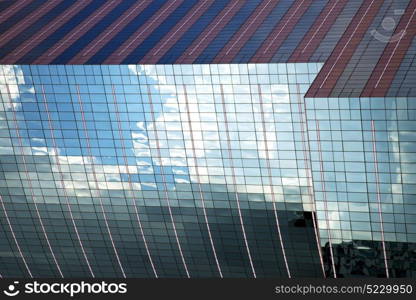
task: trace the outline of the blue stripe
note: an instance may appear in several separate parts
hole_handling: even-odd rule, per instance
[[[15,1],[9,0],[7,1],[1,1],[0,4],[0,10],[2,11],[6,9],[10,6],[11,6],[11,4],[15,3]]]
[[[129,39],[134,32],[142,25],[150,19],[166,2],[167,1],[161,0],[155,0],[150,4],[137,16],[124,27],[123,30],[118,33],[98,51],[86,62],[89,64],[99,64],[106,60],[108,56],[112,55],[125,41]]]
[[[75,56],[100,34],[116,20],[136,2],[135,0],[124,0],[101,20],[94,26],[63,52],[52,61],[52,64],[66,64],[69,60]]]
[[[168,33],[171,28],[175,26],[189,11],[198,1],[196,0],[185,0],[182,4],[171,13],[148,37],[129,54],[123,61],[123,63],[136,63],[140,61],[148,52],[150,50]]]
[[[406,97],[409,95],[416,95],[414,71],[412,70],[416,70],[416,39],[413,40],[404,57],[403,57],[386,94],[389,97]]]
[[[328,1],[329,0],[315,0],[300,19],[281,46],[273,57],[271,62],[278,62],[282,61],[286,62],[303,38],[318,17],[321,12],[324,8]]]
[[[86,19],[97,9],[105,3],[105,1],[95,0],[92,2],[70,19],[68,22],[64,24],[34,48],[22,58],[18,60],[17,64],[29,64],[36,59],[50,48],[57,43],[69,32],[74,28],[79,25],[82,21]]]
[[[243,6],[224,28],[218,34],[210,44],[209,44],[195,61],[195,63],[208,63],[212,61],[215,57],[227,43],[231,38],[236,31],[240,29],[242,24],[247,20],[258,5],[262,0],[251,0],[246,2]]]
[[[46,1],[43,0],[37,0],[31,2],[6,19],[6,20],[0,23],[0,34],[2,34],[7,31],[14,25],[21,21],[23,21],[25,17],[34,11]]]
[[[233,63],[241,63],[249,61],[251,57],[255,54],[257,50],[268,36],[276,27],[278,23],[283,17],[292,5],[295,0],[286,0],[284,1],[279,1],[278,5],[274,8],[270,15],[266,18],[262,24],[256,31],[253,35],[240,50],[233,60]]]
[[[4,45],[5,46],[0,47],[0,59],[13,52],[17,47],[21,45],[28,39],[41,30],[46,25],[56,18],[61,12],[65,10],[76,2],[75,0],[65,1],[62,2],[40,18],[34,23],[28,27],[23,31],[17,35],[11,40]]]
[[[164,64],[173,63],[177,60],[202,32],[212,21],[226,6],[228,3],[228,1],[220,0],[216,0],[189,29],[183,35],[169,50],[166,54],[159,59],[158,63]]]

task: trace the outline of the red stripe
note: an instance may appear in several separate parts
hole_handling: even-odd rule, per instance
[[[61,54],[84,34],[93,27],[104,17],[119,4],[122,0],[113,0],[115,1],[110,1],[101,7],[89,17],[85,19],[85,21],[81,23],[67,34],[60,42],[50,49],[49,49],[42,55],[37,58],[32,64],[48,64]]]
[[[384,97],[388,91],[389,87],[397,72],[403,59],[407,52],[416,34],[416,22],[415,18],[416,8],[416,1],[413,0],[409,5],[399,22],[393,35],[403,36],[396,42],[392,42],[388,43],[364,88],[361,97]],[[404,35],[400,35],[403,33],[404,31]]]
[[[313,0],[304,0],[300,1],[295,1],[289,10],[285,15],[279,22],[275,28],[268,36],[261,46],[256,52],[254,56],[251,58],[251,62],[269,62],[296,25],[302,16],[309,7],[312,1]]]
[[[0,20],[3,21],[15,13],[19,10],[26,6],[26,4],[27,4],[33,1],[34,0],[24,0],[20,1],[17,1],[0,13]]]
[[[231,61],[237,55],[240,50],[249,39],[256,31],[266,18],[272,11],[279,1],[280,0],[264,0],[255,10],[252,14],[233,37],[225,46],[216,56],[213,61],[213,63],[218,63],[226,61]]]
[[[239,0],[232,0],[225,8],[208,26],[188,48],[177,60],[177,63],[192,63],[203,51],[238,11],[244,5],[245,1]]]
[[[166,34],[165,38],[161,39],[151,51],[140,61],[141,63],[152,64],[157,63],[158,61],[182,36],[201,16],[212,4],[215,0],[204,0],[199,3],[198,6],[191,10],[171,31]]]
[[[307,62],[314,53],[319,46],[322,41],[344,8],[348,0],[337,0],[335,1],[329,1],[321,13],[295,50],[292,54],[288,61],[289,62]]]
[[[108,29],[99,34],[94,40],[90,42],[89,46],[81,51],[69,61],[69,64],[81,64],[85,63],[95,54],[97,50],[102,48],[106,44],[116,35],[131,21],[136,17],[150,4],[152,0],[145,0],[143,1],[139,1],[128,10],[124,12],[121,16],[114,21],[114,24],[111,24]]]
[[[91,2],[91,0],[85,1],[77,2],[69,9],[64,11],[57,17],[55,22],[44,27],[44,30],[37,33],[23,43],[11,53],[10,53],[1,60],[4,62],[17,61],[39,44],[44,40],[58,28],[65,23],[77,13],[80,11]]]
[[[120,46],[117,49],[114,54],[108,57],[104,62],[104,64],[119,64],[135,49],[166,19],[184,0],[171,0],[173,1],[168,1],[146,22],[135,32]]]
[[[308,97],[328,97],[336,84],[338,79],[342,74],[346,66],[349,62],[359,44],[373,21],[384,1],[373,0],[363,1],[363,2],[360,8],[353,18],[340,40],[337,44],[330,56],[312,84],[305,96]]]
[[[29,26],[39,19],[41,17],[46,14],[52,9],[56,6],[63,1],[54,0],[50,0],[52,1],[48,1],[41,5],[41,7],[33,11],[23,19],[19,20],[14,24],[4,33],[0,37],[0,44],[4,45],[11,40],[17,35],[23,31]]]

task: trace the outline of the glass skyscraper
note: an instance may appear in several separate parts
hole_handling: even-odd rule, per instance
[[[414,87],[414,21],[416,1],[326,1],[322,0],[220,1],[92,1],[21,1],[0,3],[0,102],[0,277],[113,277],[176,278],[353,277],[416,277],[416,95]],[[386,18],[396,26],[386,33]]]

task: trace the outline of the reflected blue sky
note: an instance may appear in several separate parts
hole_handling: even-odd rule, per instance
[[[91,150],[94,164],[103,171],[98,174],[99,186],[108,189],[123,190],[128,179],[135,183],[135,188],[144,191],[155,191],[164,189],[160,176],[162,167],[169,192],[177,190],[178,186],[197,182],[195,168],[199,170],[199,184],[231,185],[231,166],[233,166],[237,184],[235,188],[238,192],[261,193],[271,193],[264,172],[266,161],[264,133],[268,144],[268,157],[272,166],[273,186],[278,202],[299,203],[305,202],[305,209],[312,209],[311,199],[301,196],[307,189],[306,167],[293,150],[301,150],[299,128],[300,116],[297,104],[318,70],[321,64],[255,64],[249,65],[178,65],[72,66],[2,66],[11,95],[3,94],[3,104],[13,103],[17,114],[20,132],[28,154],[40,155],[57,154],[51,156],[66,167],[83,169],[92,163],[87,153],[85,134],[82,129],[82,118],[78,98],[82,99]],[[47,114],[42,101],[42,85],[44,89],[53,125],[57,149],[53,149],[50,133],[46,129]],[[226,103],[231,149],[225,143],[224,116],[221,101]],[[117,115],[121,122],[122,136],[130,172],[129,177],[124,167],[122,146],[118,130]],[[84,189],[88,186],[84,176],[80,175],[84,182],[75,184],[68,179],[68,187]],[[6,154],[12,154],[12,149],[5,138],[1,150]],[[157,131],[161,157],[157,157],[155,131]],[[266,133],[261,132],[262,122],[259,114],[263,111]],[[192,157],[189,149],[192,140],[195,146],[196,157]],[[194,129],[192,135],[189,130],[187,108]],[[148,97],[152,97],[154,122]],[[117,99],[117,110],[114,103],[112,85]],[[11,138],[15,140],[14,132],[10,130]],[[264,200],[271,201],[267,194]],[[11,112],[6,105],[6,112]]]

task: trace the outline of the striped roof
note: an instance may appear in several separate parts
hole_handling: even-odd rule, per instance
[[[308,97],[355,97],[416,96],[415,77],[415,62],[416,0],[224,0],[108,0],[17,0],[0,1],[0,64],[139,64],[210,63],[318,62],[326,62],[307,93]]]

